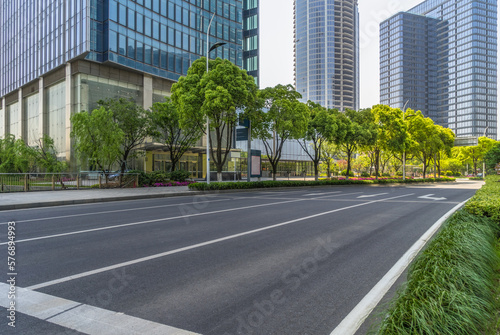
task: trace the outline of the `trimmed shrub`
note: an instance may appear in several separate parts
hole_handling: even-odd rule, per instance
[[[347,174],[347,170],[345,169],[346,170],[342,170],[341,173],[342,176],[346,176]],[[351,169],[351,171],[349,171],[349,175],[350,177],[354,177],[354,173]]]
[[[184,182],[189,178],[190,174],[188,171],[184,170],[176,170],[170,173],[170,179],[174,181],[183,182]]]
[[[359,180],[354,178],[349,180],[341,179],[325,179],[317,181],[272,181],[250,182],[211,182],[210,184],[200,183],[190,184],[189,188],[193,190],[198,190],[202,191],[209,190],[245,189],[263,188],[284,187],[318,186],[341,185],[364,184],[371,184],[378,183],[382,184],[397,183],[411,183],[434,182],[445,182],[456,181],[452,178],[445,178],[407,179],[404,181],[401,179],[389,179],[369,180]]]
[[[486,176],[486,184],[479,190],[476,193],[472,198],[466,205],[465,208],[468,212],[474,214],[488,217],[492,218],[497,224],[500,224],[500,176],[496,175],[492,175],[490,176]]]
[[[361,175],[361,177],[367,178],[365,177],[370,177],[370,174],[366,172],[362,172]]]

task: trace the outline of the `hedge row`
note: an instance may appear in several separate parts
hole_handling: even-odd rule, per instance
[[[496,316],[497,303],[495,293],[497,276],[497,270],[500,266],[500,257],[498,253],[497,235],[500,230],[500,176],[488,176],[486,183],[466,205],[464,209],[452,216],[422,254],[418,256],[414,263],[410,267],[406,284],[392,304],[378,331],[378,334],[390,335],[395,334],[430,334],[455,335],[484,334]]]
[[[479,190],[476,193],[470,201],[466,204],[465,209],[469,212],[477,215],[489,217],[496,221],[500,225],[500,176],[496,175],[486,176],[486,184]]]
[[[500,262],[499,256],[495,253],[497,226],[490,218],[477,216],[462,210],[453,215],[442,230],[410,267],[406,285],[390,308],[378,332],[385,335],[420,334],[458,335],[483,334],[493,320],[496,307],[495,296],[495,272]]]
[[[352,179],[346,180],[331,180],[309,181],[272,181],[250,182],[211,182],[210,184],[202,183],[195,183],[188,186],[190,190],[216,190],[239,189],[271,188],[278,187],[289,187],[312,186],[348,185],[357,184],[379,184],[402,183],[440,182],[444,181],[448,182],[456,180],[453,178],[447,178],[442,178],[410,179],[403,180],[401,179],[390,179],[370,180],[356,180]]]

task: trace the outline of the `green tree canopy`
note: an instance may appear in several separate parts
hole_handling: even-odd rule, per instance
[[[144,142],[146,138],[151,132],[151,123],[147,112],[142,107],[138,105],[131,99],[118,98],[120,99],[109,99],[97,101],[99,105],[111,113],[114,122],[123,133],[123,138],[120,144],[120,156],[119,161],[121,169],[120,180],[122,175],[126,168],[127,159],[136,155],[137,151],[136,151]]]
[[[259,91],[267,111],[261,111],[254,121],[253,126],[253,131],[259,139],[263,141],[266,153],[272,169],[273,180],[276,179],[277,168],[282,154],[283,146],[286,140],[291,139],[300,139],[306,134],[309,115],[309,111],[306,105],[298,101],[302,96],[290,85],[279,85]]]
[[[209,62],[209,71],[206,73],[206,58],[200,58],[194,62],[188,71],[187,76],[181,78],[172,88],[172,99],[180,111],[180,125],[187,129],[197,127],[201,131],[205,131],[204,126],[208,117],[211,134],[210,139],[210,149],[212,159],[217,168],[218,180],[222,180],[222,173],[223,167],[227,160],[232,144],[233,133],[238,119],[238,110],[244,111],[255,104],[257,93],[257,87],[252,77],[229,61],[218,58]]]
[[[201,138],[202,132],[200,128],[196,127],[189,129],[183,129],[180,125],[180,114],[177,108],[170,98],[166,97],[164,102],[158,102],[154,103],[151,109],[151,119],[153,126],[151,133],[154,139],[164,144],[167,148],[170,154],[170,158],[172,163],[171,168],[172,173],[176,168],[177,164],[186,151],[193,147],[197,141]]]
[[[486,153],[495,145],[496,141],[491,139],[487,137],[479,137],[478,141],[478,145],[474,146],[470,146],[460,147],[455,152],[456,158],[464,162],[471,163],[474,167],[474,175],[477,174],[478,169],[477,166],[478,162],[483,160]]]
[[[375,124],[373,115],[370,109],[363,109],[358,111],[350,110],[346,110],[345,113],[338,113],[337,117],[339,121],[339,131],[335,134],[333,139],[334,143],[338,145],[341,150],[347,154],[347,179],[351,170],[351,164],[352,156],[359,148],[374,145],[377,139],[378,131],[377,125]]]
[[[329,110],[314,102],[308,101],[307,106],[309,110],[309,118],[305,135],[302,139],[297,140],[302,148],[311,159],[313,161],[315,173],[315,180],[318,180],[319,174],[319,163],[323,155],[323,150],[327,141],[332,139],[338,130],[337,120],[336,115],[338,114],[336,110]]]
[[[122,158],[122,150],[121,146],[125,136],[123,131],[114,120],[112,112],[101,106],[99,109],[95,109],[90,115],[86,110],[75,114],[71,117],[72,127],[71,135],[75,140],[75,149],[81,161],[87,159],[90,165],[94,165],[106,173],[106,182],[112,166]]]

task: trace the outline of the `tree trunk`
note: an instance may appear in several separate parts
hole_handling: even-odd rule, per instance
[[[351,154],[350,150],[347,150],[347,165],[346,176],[346,180],[349,180],[350,169],[351,167],[350,168],[351,160]]]
[[[319,166],[318,168],[319,162],[317,161],[315,162],[314,163],[315,179],[315,181],[318,181],[319,177]]]
[[[222,182],[223,180],[222,176],[222,172],[219,172],[218,170],[217,175],[217,180],[218,182]]]
[[[375,150],[375,168],[376,180],[378,180],[379,176],[379,154],[380,154],[379,150]]]

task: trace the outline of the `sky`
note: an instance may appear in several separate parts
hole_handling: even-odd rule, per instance
[[[260,0],[260,87],[263,88],[280,84],[294,84],[293,73],[293,0]],[[407,11],[424,0],[359,0],[360,26],[360,108],[367,108],[379,103],[379,24],[386,19],[401,11]]]

